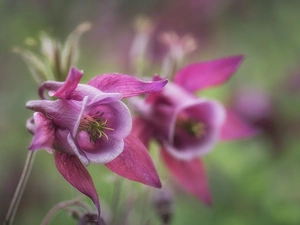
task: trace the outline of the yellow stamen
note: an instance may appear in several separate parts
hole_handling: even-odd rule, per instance
[[[105,130],[109,130],[113,131],[115,129],[108,127],[108,123],[109,124],[107,119],[103,119],[102,117],[104,113],[104,112],[99,115],[99,112],[97,112],[92,116],[86,115],[81,121],[80,126],[80,130],[86,131],[90,136],[90,142],[92,142],[96,143],[97,140],[100,139],[102,140],[102,136],[104,136],[108,141],[108,136],[105,132]]]
[[[176,129],[182,129],[188,133],[191,136],[198,138],[202,137],[206,133],[205,128],[206,130],[204,123],[202,123],[193,119],[188,118],[184,118],[184,119],[177,120],[176,127]]]

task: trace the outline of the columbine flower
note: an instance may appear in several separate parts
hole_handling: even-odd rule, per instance
[[[142,141],[147,146],[151,138],[155,138],[161,145],[161,154],[164,162],[174,178],[178,181],[180,185],[188,191],[194,194],[207,204],[211,204],[211,198],[205,173],[204,165],[198,158],[204,155],[213,149],[219,139],[233,139],[245,137],[253,134],[254,130],[248,126],[241,120],[232,111],[225,109],[223,105],[217,101],[195,96],[195,92],[213,86],[220,85],[229,79],[239,66],[243,59],[243,55],[231,57],[188,65],[177,72],[174,78],[174,83],[170,82],[163,90],[157,93],[150,94],[144,101],[143,99],[132,101],[139,116],[134,121],[134,132]],[[156,76],[155,80],[161,79]]]
[[[119,74],[106,74],[101,76],[97,76],[86,84],[78,84],[83,75],[82,71],[72,68],[65,82],[46,81],[42,84],[39,91],[42,100],[34,100],[27,103],[26,107],[35,111],[32,118],[27,121],[27,128],[35,135],[29,149],[32,150],[45,149],[50,152],[54,153],[54,158],[57,168],[67,181],[77,189],[91,198],[100,212],[99,200],[92,180],[89,174],[83,165],[87,165],[91,162],[104,164],[112,171],[126,178],[152,186],[157,187],[161,186],[160,182],[152,161],[144,145],[134,136],[131,133],[132,122],[129,110],[125,104],[121,102],[122,98],[161,90],[167,82],[166,80],[149,82],[144,82],[130,76]],[[49,90],[49,96],[58,98],[56,100],[46,100],[44,94],[44,90]]]

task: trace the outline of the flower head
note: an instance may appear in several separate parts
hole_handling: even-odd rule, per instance
[[[145,82],[126,75],[116,74],[107,74],[95,77],[87,84],[78,84],[83,75],[82,71],[72,68],[65,82],[46,81],[42,84],[39,92],[42,100],[36,100],[30,101],[26,104],[27,108],[31,109],[35,112],[32,118],[27,121],[27,128],[35,135],[29,149],[32,150],[45,149],[50,152],[54,152],[54,157],[57,168],[67,181],[80,191],[92,198],[99,210],[98,197],[91,178],[82,163],[87,166],[90,162],[104,164],[114,172],[129,179],[141,182],[154,187],[160,187],[161,185],[155,169],[150,157],[145,147],[138,139],[131,135],[132,121],[128,107],[120,100],[124,97],[128,97],[150,92],[160,91],[166,83],[166,80],[161,81]],[[48,89],[50,97],[56,98],[56,100],[50,100],[45,98],[44,93]],[[136,164],[134,167],[129,166],[128,162]]]
[[[147,101],[142,100],[136,101],[134,105],[142,118],[143,118],[152,125],[150,129],[155,129],[154,136],[165,148],[173,157],[184,160],[188,160],[203,155],[212,149],[218,140],[220,130],[225,118],[225,111],[221,104],[216,101],[202,98],[197,98],[183,89],[178,85],[174,83],[169,83],[161,92]]]
[[[220,139],[233,139],[245,137],[253,134],[253,129],[248,126],[229,110],[216,100],[207,99],[202,97],[198,98],[195,94],[196,91],[221,84],[228,80],[237,69],[243,59],[243,56],[234,56],[216,60],[191,64],[181,69],[175,74],[173,82],[171,82],[160,92],[151,94],[144,100],[141,99],[133,101],[138,116],[134,121],[134,131],[140,138],[147,147],[150,138],[154,138],[160,143],[162,151],[162,157],[167,167],[176,180],[187,190],[197,196],[207,204],[211,204],[211,197],[209,192],[203,164],[197,158],[202,156],[212,150]],[[156,76],[155,80],[161,79]]]

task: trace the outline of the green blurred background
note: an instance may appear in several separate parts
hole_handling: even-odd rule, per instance
[[[27,149],[32,138],[25,128],[25,122],[33,113],[25,108],[26,101],[38,98],[37,87],[26,66],[19,56],[11,52],[14,46],[26,47],[24,40],[29,37],[38,38],[41,31],[45,31],[62,40],[79,24],[89,20],[93,25],[92,30],[86,33],[81,40],[81,55],[78,68],[85,70],[84,82],[96,75],[107,72],[128,73],[127,61],[131,42],[134,36],[133,23],[138,16],[146,16],[157,25],[157,32],[165,30],[176,30],[180,33],[188,32],[195,35],[199,44],[197,52],[189,59],[185,59],[186,63],[198,60],[205,60],[243,53],[246,59],[237,73],[226,85],[207,92],[207,96],[213,96],[229,104],[236,88],[246,85],[261,88],[275,103],[274,111],[276,115],[274,121],[278,134],[275,140],[263,133],[251,139],[219,144],[211,153],[204,157],[213,196],[213,207],[207,207],[192,196],[181,190],[171,181],[160,165],[163,183],[173,190],[174,202],[172,225],[192,224],[239,225],[268,224],[272,225],[289,224],[300,224],[300,166],[299,162],[300,154],[300,119],[299,115],[300,81],[294,78],[300,75],[300,27],[300,1],[292,0],[219,0],[179,1],[140,0],[84,1],[32,0],[18,1],[0,0],[0,66],[1,70],[0,91],[0,144],[2,154],[0,158],[0,221],[3,221],[26,159]],[[52,206],[61,201],[73,198],[77,195],[76,191],[63,179],[54,166],[53,157],[45,151],[41,151],[37,154],[32,172],[15,220],[15,224],[39,224]],[[95,182],[102,204],[108,203],[112,200],[113,176],[101,165],[91,165],[89,169]],[[52,224],[77,224],[65,213],[61,213],[54,219]],[[134,184],[137,190],[127,189],[121,193],[122,198],[144,190],[139,184]],[[158,59],[154,62],[151,72],[159,73]],[[197,4],[195,8],[186,5]],[[154,74],[143,74],[149,76]]]

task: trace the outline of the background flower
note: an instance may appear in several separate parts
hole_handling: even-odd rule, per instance
[[[161,91],[149,96],[144,100],[140,100],[132,101],[138,117],[135,121],[133,129],[134,133],[148,146],[151,138],[155,138],[160,144],[162,158],[167,167],[172,175],[184,189],[190,192],[209,205],[211,204],[211,195],[209,189],[203,164],[197,158],[203,156],[213,149],[219,140],[230,140],[243,138],[255,134],[255,129],[248,125],[231,110],[225,110],[224,106],[215,100],[206,99],[203,97],[197,98],[194,94],[196,91],[222,84],[230,78],[236,71],[243,60],[243,56],[233,56],[205,62],[195,63],[184,67],[177,72],[174,77],[174,83],[170,83]]]

